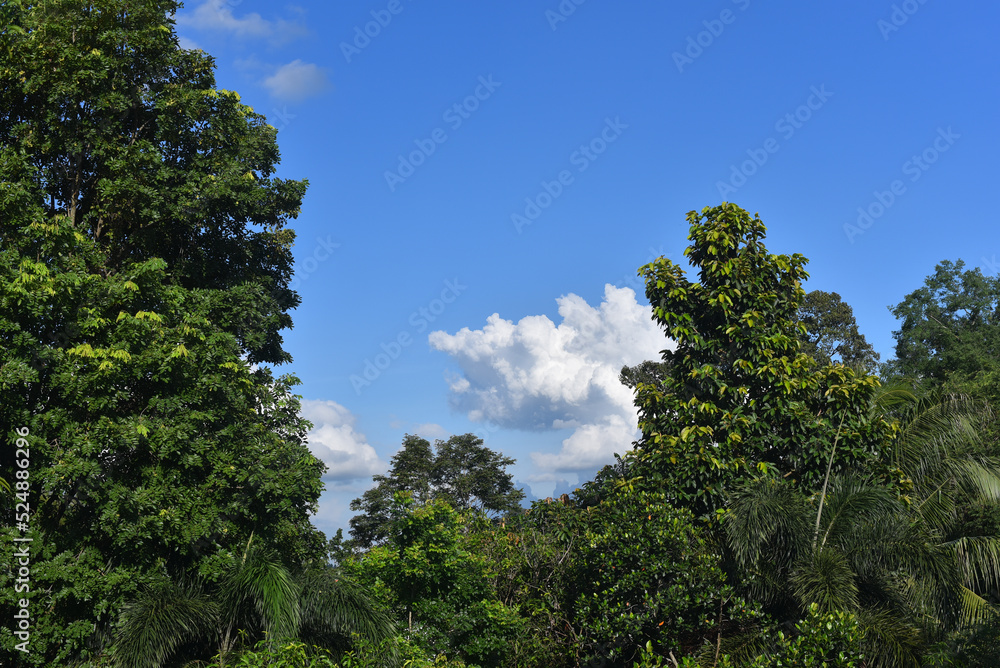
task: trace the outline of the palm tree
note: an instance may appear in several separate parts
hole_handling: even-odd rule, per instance
[[[295,578],[274,556],[249,543],[242,557],[214,587],[195,582],[175,581],[165,577],[146,587],[143,596],[126,608],[121,615],[113,656],[116,664],[128,668],[160,668],[175,654],[197,657],[215,655],[223,667],[237,655],[244,636],[277,640],[303,637],[335,650],[346,649],[351,635],[355,633],[377,645],[395,637],[395,629],[388,616],[376,607],[361,588],[331,567],[310,568]],[[390,648],[390,663],[395,661],[394,648]]]
[[[973,500],[1000,502],[1000,462],[980,451],[978,428],[991,417],[987,411],[962,398],[917,398],[897,386],[884,389],[871,414],[893,414],[898,418],[896,435],[881,461],[870,470],[826,478],[820,491],[803,490],[786,479],[764,478],[749,482],[733,495],[722,529],[736,571],[746,576],[746,592],[761,601],[780,619],[796,619],[814,602],[824,611],[855,612],[865,632],[866,655],[878,666],[917,666],[924,647],[940,630],[971,625],[997,613],[982,594],[1000,584],[1000,539],[994,536],[960,535],[960,504]],[[841,433],[831,446],[831,468]]]

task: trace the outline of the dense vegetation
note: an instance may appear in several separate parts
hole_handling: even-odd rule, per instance
[[[179,4],[168,0],[4,2],[0,39],[0,432],[30,454],[30,468],[20,467],[14,446],[1,448],[0,565],[0,658],[6,666],[453,666],[567,668],[581,666],[994,666],[1000,641],[1000,429],[997,422],[1000,280],[947,261],[892,310],[900,320],[895,358],[881,365],[838,294],[804,291],[806,258],[768,253],[762,220],[729,203],[689,214],[688,260],[697,278],[663,257],[641,268],[653,317],[676,346],[661,358],[621,370],[622,381],[634,389],[642,435],[632,448],[570,496],[536,502],[526,511],[506,469],[514,462],[468,434],[436,442],[408,435],[389,472],[353,504],[352,537],[326,539],[312,525],[324,465],[309,453],[293,377],[274,375],[270,367],[289,361],[280,337],[300,299],[290,288],[293,233],[286,225],[297,214],[307,183],[277,179],[276,131],[230,92],[216,89],[209,56],[179,48],[170,18]],[[28,601],[31,653],[19,652],[16,616]],[[30,538],[30,588],[15,587],[19,577],[24,538]],[[30,507],[30,521],[21,520],[17,502]]]

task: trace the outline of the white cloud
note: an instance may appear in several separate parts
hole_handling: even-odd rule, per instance
[[[325,72],[315,64],[303,62],[297,59],[278,68],[274,74],[266,78],[261,82],[268,90],[272,97],[292,101],[299,101],[311,96],[319,94],[326,90],[329,86]]]
[[[186,27],[206,31],[218,31],[231,33],[238,37],[265,38],[273,43],[284,43],[304,34],[307,30],[300,24],[283,20],[271,21],[265,19],[255,12],[238,17],[233,14],[232,6],[240,3],[231,0],[205,0],[191,12],[176,15],[176,22],[179,27]]]
[[[555,471],[585,471],[612,462],[614,452],[626,452],[637,435],[637,415],[631,390],[618,382],[620,367],[659,357],[659,351],[669,344],[660,329],[651,321],[649,307],[637,303],[634,290],[606,285],[603,301],[597,309],[575,294],[566,295],[557,300],[562,321],[557,327],[547,316],[527,316],[515,324],[493,313],[481,331],[464,328],[453,335],[438,331],[428,337],[432,347],[450,354],[458,362],[463,374],[450,382],[452,405],[474,421],[490,421],[502,427],[531,430],[574,429],[557,453],[532,453],[536,466]]]
[[[613,414],[605,416],[597,424],[581,424],[568,439],[563,440],[560,452],[556,454],[542,453],[532,453],[532,458],[537,466],[547,469],[562,471],[600,468],[606,464],[612,463],[614,453],[623,453],[631,448],[632,442],[638,438],[637,417],[633,407],[630,415],[622,414]]]
[[[364,434],[355,431],[355,417],[349,410],[333,401],[312,400],[302,399],[302,416],[314,424],[314,428],[308,433],[309,447],[313,454],[327,464],[329,468],[323,479],[335,481],[369,477],[386,469],[386,464],[380,460],[373,447],[368,443]]]
[[[444,439],[448,436],[448,432],[442,426],[435,423],[416,424],[411,428],[413,433],[420,436],[425,439],[432,441],[439,439]]]
[[[198,50],[202,48],[192,40],[182,35],[178,35],[178,40],[180,48],[187,50]]]

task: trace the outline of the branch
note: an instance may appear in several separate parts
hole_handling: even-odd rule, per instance
[[[825,476],[816,520],[813,543],[813,551],[815,552],[820,527],[821,517],[830,476],[835,452],[837,447],[841,430],[843,423],[843,418],[842,418],[837,431],[834,442],[828,462],[828,466]]]

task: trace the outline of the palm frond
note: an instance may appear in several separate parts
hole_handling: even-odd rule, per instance
[[[159,668],[183,642],[202,637],[217,630],[219,621],[219,610],[217,605],[209,600],[202,592],[199,586],[191,584],[177,584],[169,580],[164,580],[145,587],[140,597],[134,602],[126,606],[122,613],[113,653],[118,664],[127,668]]]
[[[877,416],[897,412],[901,409],[905,410],[909,406],[916,402],[917,398],[913,391],[911,384],[900,380],[879,383],[871,402],[868,417],[873,418]]]
[[[880,519],[898,513],[898,502],[895,496],[883,487],[874,486],[864,480],[850,476],[834,477],[826,502],[826,508],[820,523],[820,546],[830,543],[840,544],[845,542],[850,543],[857,530],[859,525],[873,523]]]
[[[363,589],[349,578],[332,568],[309,569],[300,577],[303,627],[322,633],[338,634],[348,638],[353,634],[357,634],[376,644],[393,637],[395,633],[394,625],[387,613],[377,607]]]
[[[730,546],[737,561],[746,564],[754,563],[762,557],[766,545],[769,558],[774,556],[776,549],[780,551],[779,561],[788,561],[808,544],[811,514],[810,508],[800,491],[792,484],[786,481],[766,478],[752,481],[738,489],[731,499],[730,510],[724,517],[724,530]]]
[[[909,623],[895,611],[888,609],[867,609],[863,608],[858,611],[857,616],[862,634],[862,648],[864,655],[872,668],[918,668],[920,664],[920,652],[923,645],[919,629]]]
[[[994,537],[962,537],[944,544],[945,548],[954,549],[963,577],[964,585],[979,589],[995,589],[1000,587],[1000,538]]]
[[[947,461],[946,465],[948,472],[952,475],[967,494],[974,498],[992,502],[1000,502],[1000,462],[992,458],[973,458],[969,457]]]
[[[792,572],[789,579],[796,597],[804,610],[811,604],[816,603],[822,612],[843,611],[855,611],[858,606],[858,590],[853,569],[842,553],[837,550],[818,548],[806,559],[800,561]]]
[[[224,580],[220,590],[222,606],[231,624],[234,620],[238,626],[250,608],[255,612],[262,630],[273,639],[293,638],[297,636],[301,620],[299,601],[300,590],[288,571],[278,560],[256,548],[249,548],[244,559]]]
[[[991,619],[995,619],[1000,618],[1000,611],[983,598],[971,590],[963,586],[961,589],[962,611],[961,621],[963,626],[968,628],[979,625]]]

